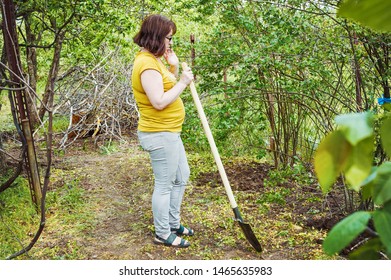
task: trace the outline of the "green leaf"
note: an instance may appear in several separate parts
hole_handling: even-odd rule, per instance
[[[382,31],[391,32],[391,1],[377,0],[344,0],[340,5],[337,14],[339,16],[351,19],[363,25],[371,28],[378,31]]]
[[[383,122],[380,128],[380,133],[381,141],[383,148],[389,157],[391,157],[391,117],[387,117]]]
[[[344,172],[347,181],[351,188],[355,190],[355,191],[359,191],[362,185],[365,180],[370,175],[372,167],[373,161],[373,149],[374,137],[369,137],[359,142],[357,145],[352,147],[352,152],[350,153],[349,160],[347,166],[343,172]]]
[[[371,216],[369,212],[363,211],[358,211],[343,219],[338,224],[333,227],[325,239],[323,243],[323,249],[328,255],[332,255],[338,253],[352,242],[360,233],[364,231]]]
[[[377,175],[374,181],[374,200],[375,204],[380,205],[382,205],[391,200],[391,162],[386,162],[384,163],[378,167],[377,171]]]
[[[357,144],[361,141],[373,135],[373,122],[374,118],[372,113],[368,112],[360,113],[343,114],[336,117],[335,120],[338,125],[340,125],[340,130],[345,134],[346,138],[353,146]]]
[[[390,112],[391,110],[391,104],[389,103],[384,103],[384,104],[380,106],[386,111]]]
[[[381,258],[380,252],[382,248],[382,244],[379,238],[373,238],[368,241],[364,244],[349,254],[349,259],[354,260],[377,260]]]
[[[364,200],[368,199],[372,199],[374,195],[373,196],[374,190],[374,181],[377,175],[377,171],[378,167],[377,166],[373,166],[370,175],[361,183],[362,187],[361,189],[362,193],[362,199]]]
[[[381,210],[377,210],[373,213],[373,217],[374,225],[376,230],[379,235],[380,239],[386,248],[387,250],[387,255],[391,256],[391,202],[388,202]]]
[[[346,140],[343,134],[339,131],[334,131],[325,137],[320,144],[315,154],[314,161],[314,165],[316,174],[323,192],[326,193],[328,192],[335,181],[337,177],[344,168],[347,161],[348,156],[351,150],[351,146]]]

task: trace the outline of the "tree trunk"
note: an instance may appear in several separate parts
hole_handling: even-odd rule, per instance
[[[354,73],[355,83],[356,99],[355,97],[356,103],[356,108],[357,112],[362,112],[364,108],[363,109],[362,95],[361,91],[362,87],[362,82],[360,66],[359,62],[357,58],[355,47],[357,40],[357,36],[355,32],[354,31],[353,35],[349,33],[349,38],[351,47],[353,54],[353,59],[352,66]]]
[[[5,175],[3,174],[5,170],[5,159],[4,155],[2,151],[3,147],[1,134],[0,136],[0,176],[1,176]],[[0,105],[0,112],[1,110],[1,103]]]
[[[33,128],[39,123],[38,114],[36,107],[36,96],[37,74],[37,59],[36,48],[34,47],[35,41],[35,36],[32,32],[30,26],[30,18],[28,14],[25,18],[26,42],[27,67],[29,79],[29,83],[30,87],[27,90],[27,106],[29,107],[30,117],[30,121]]]
[[[275,111],[274,109],[275,99],[272,93],[268,91],[266,94],[267,95],[266,108],[266,115],[268,119],[270,126],[271,131],[271,135],[269,138],[269,148],[270,150],[273,154],[274,164],[275,168],[277,168],[279,163],[278,153],[279,147],[279,138],[277,134],[276,129]],[[265,77],[261,70],[262,69],[257,69],[258,75],[260,81],[265,81]]]
[[[36,159],[35,147],[29,117],[29,113],[27,105],[25,86],[29,86],[25,80],[22,70],[22,64],[20,58],[18,39],[16,29],[15,6],[12,0],[2,0],[2,4],[1,9],[3,21],[3,35],[7,58],[7,60],[10,70],[10,79],[11,97],[15,102],[17,110],[16,109],[19,124],[22,128],[22,132],[21,141],[24,147],[27,147],[27,155],[25,158],[30,186],[32,190],[33,198],[34,202],[39,206],[41,201],[42,194],[38,166]]]
[[[390,98],[390,87],[387,80],[386,82],[385,80],[384,87],[384,97],[386,98]]]
[[[273,153],[275,169],[276,168],[278,167],[279,160],[278,153],[279,146],[279,142],[278,140],[276,141],[277,136],[276,129],[275,117],[274,106],[275,101],[273,95],[269,92],[267,95],[268,100],[267,115],[270,125],[272,135],[270,138],[270,149],[271,149]]]
[[[57,34],[55,41],[55,46],[53,58],[50,70],[48,76],[44,94],[41,106],[39,110],[39,119],[43,119],[44,116],[47,109],[49,99],[54,96],[54,93],[55,83],[57,79],[58,74],[60,65],[61,51],[63,43],[63,41],[65,37],[65,31],[62,31]]]

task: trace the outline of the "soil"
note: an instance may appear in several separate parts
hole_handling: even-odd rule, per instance
[[[196,259],[291,260],[326,258],[322,251],[321,245],[326,233],[342,216],[337,204],[331,197],[325,198],[314,180],[306,185],[298,185],[295,178],[285,179],[274,186],[270,186],[270,175],[274,168],[271,164],[252,161],[230,161],[224,165],[242,215],[246,222],[250,224],[263,249],[261,253],[254,250],[244,236],[232,212],[217,170],[201,172],[193,176],[186,192],[182,208],[182,222],[195,230],[195,236],[187,238],[192,244],[188,249],[178,249],[169,247],[154,245],[152,241],[154,236],[150,201],[152,192],[153,179],[148,156],[139,146],[134,137],[119,145],[114,151],[104,154],[101,149],[95,147],[92,140],[80,140],[66,150],[65,155],[55,157],[52,167],[54,173],[58,170],[71,174],[61,178],[53,176],[49,192],[61,188],[71,175],[80,180],[80,186],[84,189],[86,205],[92,207],[93,217],[89,218],[90,225],[79,231],[60,232],[51,226],[51,216],[56,214],[48,212],[46,229],[33,250],[57,250],[56,258],[72,258],[71,254],[77,246],[77,255],[73,258],[84,259],[120,259],[141,260],[178,259],[187,260]],[[194,169],[198,162],[190,160],[190,169]],[[38,258],[48,258],[44,256]]]

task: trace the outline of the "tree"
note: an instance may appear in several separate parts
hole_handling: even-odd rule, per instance
[[[35,0],[31,1],[16,1],[20,35],[24,42],[20,46],[24,48],[26,63],[31,85],[30,90],[32,112],[37,112],[35,108],[36,98],[41,101],[37,115],[33,122],[37,124],[38,120],[42,121],[45,113],[48,100],[55,91],[55,86],[60,70],[64,44],[66,41],[67,53],[73,52],[73,63],[80,62],[80,59],[92,59],[93,51],[104,41],[109,41],[126,31],[132,23],[128,14],[124,13],[117,4],[121,1],[100,0],[60,1],[44,1]],[[51,63],[47,72],[43,95],[37,94],[37,85],[42,84],[42,80],[37,77],[42,77],[47,64],[43,64],[40,70],[40,57],[46,57],[48,53],[52,53]]]
[[[72,1],[16,1],[16,10],[12,0],[3,0],[1,8],[3,15],[3,28],[4,44],[3,53],[7,55],[8,67],[2,62],[2,80],[5,84],[9,90],[15,92],[14,97],[10,98],[11,106],[13,110],[16,128],[21,137],[22,147],[22,157],[21,164],[25,159],[29,181],[34,186],[34,194],[41,216],[39,227],[29,245],[8,258],[13,258],[30,250],[38,239],[45,225],[45,201],[46,191],[50,180],[53,134],[54,93],[60,67],[61,52],[65,41],[71,38],[77,38],[68,35],[80,29],[82,23],[97,19],[93,17],[101,12],[99,5],[104,5],[106,1],[80,1],[76,3]],[[47,158],[42,191],[40,184],[40,174],[36,160],[32,121],[29,117],[35,113],[40,118],[32,118],[42,123],[46,112],[47,129],[44,133],[46,137],[46,146]],[[40,72],[38,67],[39,57],[36,51],[37,48],[47,50],[53,48],[53,58],[51,62],[44,93],[42,99],[37,93],[37,85]],[[24,39],[25,52],[27,60],[27,72],[31,75],[31,79],[25,78],[23,64],[20,58],[19,39],[16,29],[16,23],[19,23],[20,38]],[[16,172],[2,185],[0,191],[4,191],[16,178],[20,174],[22,165],[19,164]],[[41,106],[39,114],[36,109],[36,100],[40,100]],[[26,34],[22,33],[24,25]],[[8,79],[6,72],[10,75]],[[102,33],[108,30],[103,29]]]
[[[216,104],[216,111],[235,113],[227,118],[218,118],[215,126],[228,129],[222,136],[229,141],[231,137],[247,146],[255,146],[259,150],[270,149],[268,138],[275,141],[275,159],[283,165],[292,164],[299,158],[309,162],[321,138],[334,128],[333,120],[336,115],[345,112],[355,112],[374,107],[373,102],[387,87],[385,71],[373,71],[377,69],[386,69],[387,52],[389,37],[384,36],[380,39],[377,34],[339,18],[336,14],[337,1],[276,1],[272,2],[227,0],[225,1],[193,1],[193,5],[197,4],[200,10],[215,20],[207,32],[198,36],[199,40],[196,51],[198,55],[195,61],[201,88],[210,95],[211,103]]]

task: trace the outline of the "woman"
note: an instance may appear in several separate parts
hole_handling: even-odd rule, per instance
[[[183,144],[180,135],[185,115],[184,106],[180,95],[194,78],[191,69],[183,69],[178,83],[177,78],[179,71],[179,62],[178,58],[172,49],[172,37],[176,32],[176,26],[174,22],[161,15],[151,15],[144,20],[139,31],[133,39],[141,48],[135,59],[132,74],[132,86],[134,95],[140,114],[138,126],[138,138],[143,149],[149,152],[155,181],[152,199],[152,207],[155,230],[154,243],[168,246],[181,247],[187,247],[191,244],[180,236],[190,236],[194,234],[193,230],[180,224],[180,209],[186,185],[190,172]],[[163,64],[162,58],[168,63],[169,69]]]

